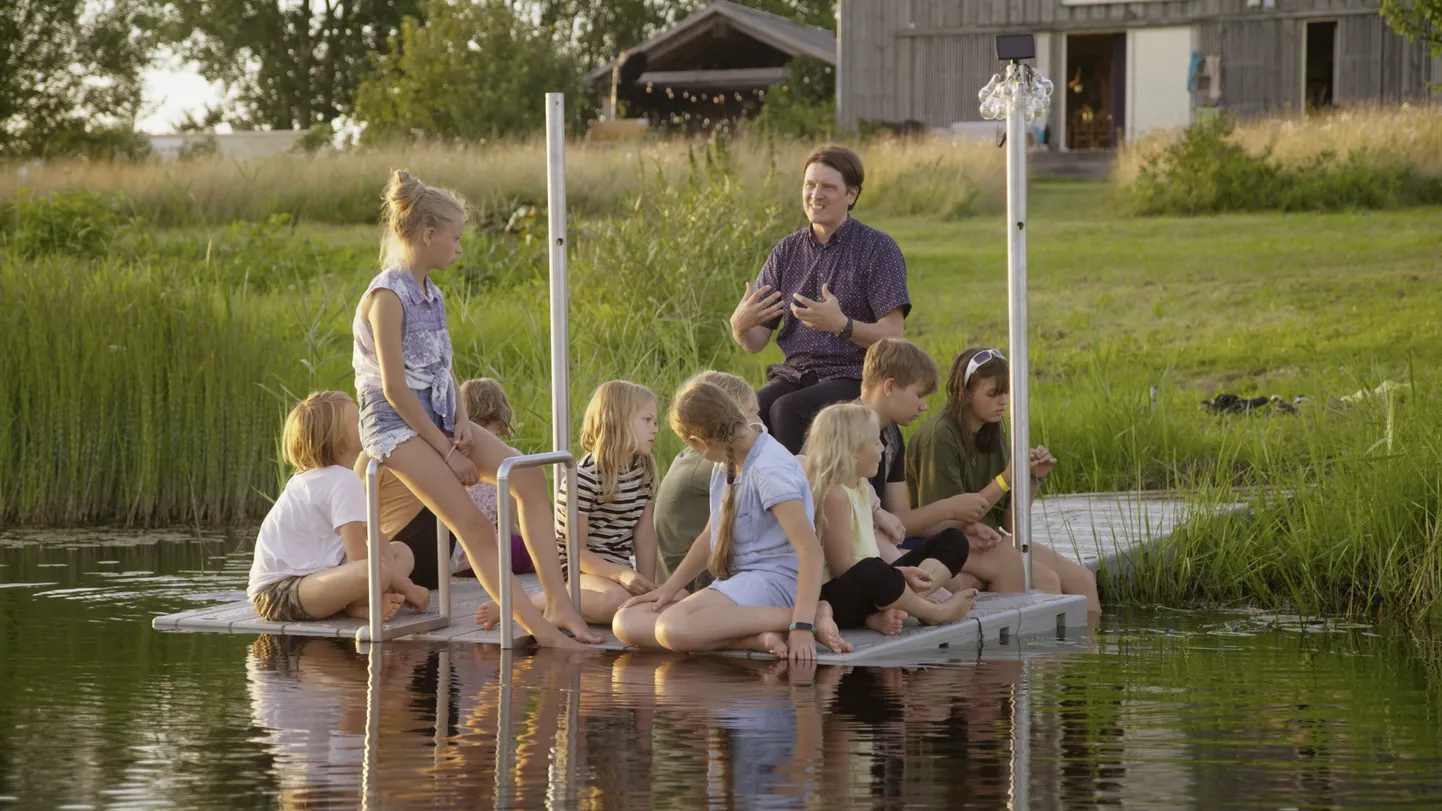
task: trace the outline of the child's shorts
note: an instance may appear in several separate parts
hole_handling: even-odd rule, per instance
[[[299,592],[302,576],[289,576],[263,586],[252,599],[253,606],[262,619],[272,622],[307,622],[316,620],[302,609]]]
[[[777,573],[752,570],[737,573],[727,579],[713,581],[709,586],[727,597],[740,607],[763,607],[792,608],[794,604],[797,579]]]

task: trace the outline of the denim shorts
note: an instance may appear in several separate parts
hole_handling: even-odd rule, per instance
[[[364,389],[359,393],[360,431],[362,446],[370,457],[384,461],[396,447],[418,434],[379,392]],[[426,415],[439,429],[443,424],[441,418],[436,414],[432,405],[431,390],[427,389],[412,389]]]

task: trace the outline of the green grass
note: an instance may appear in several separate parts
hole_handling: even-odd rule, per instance
[[[1320,612],[1378,611],[1416,617],[1442,604],[1442,557],[1437,538],[1442,415],[1437,408],[1442,261],[1442,210],[1138,219],[1120,217],[1102,185],[1038,184],[1033,187],[1030,247],[1033,436],[1061,460],[1047,487],[1054,492],[1173,487],[1225,502],[1255,484],[1290,489],[1295,498],[1255,506],[1247,516],[1194,521],[1142,566],[1121,597],[1144,602],[1248,601]],[[285,475],[276,458],[276,434],[292,397],[317,387],[350,388],[350,325],[356,295],[375,270],[373,228],[272,224],[154,233],[94,259],[0,251],[0,522],[6,525],[114,522],[231,524],[258,520]],[[664,400],[693,371],[712,365],[758,380],[778,350],[745,357],[728,339],[724,318],[776,239],[796,225],[790,211],[719,174],[690,183],[643,188],[629,218],[572,220],[572,412],[577,420],[592,389],[606,379],[627,378],[650,385]],[[439,278],[448,298],[459,375],[500,377],[518,409],[521,449],[540,449],[550,440],[544,226],[531,242],[490,232],[469,235],[462,263]],[[1005,224],[997,217],[956,220],[872,217],[863,201],[857,216],[893,234],[907,255],[915,310],[906,329],[947,370],[951,356],[973,344],[1006,345]],[[1220,391],[1311,396],[1300,417],[1216,417],[1198,408],[1199,401]],[[1333,409],[1330,402],[1388,379],[1411,383],[1411,395]],[[665,465],[680,443],[663,431],[657,455]]]

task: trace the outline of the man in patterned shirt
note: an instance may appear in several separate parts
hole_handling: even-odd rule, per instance
[[[904,258],[892,238],[851,218],[850,212],[861,192],[864,176],[861,159],[850,149],[829,144],[814,151],[805,162],[802,201],[809,225],[779,242],[729,320],[735,342],[752,354],[762,351],[778,327],[777,340],[786,361],[768,368],[768,383],[758,391],[761,418],[770,432],[792,453],[799,453],[812,418],[826,405],[858,399],[865,350],[882,338],[903,336],[903,321],[911,309]]]

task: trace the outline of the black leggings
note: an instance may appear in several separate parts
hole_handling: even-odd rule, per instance
[[[816,382],[814,376],[808,374],[801,383],[795,383],[779,378],[773,380],[757,391],[760,416],[770,434],[793,454],[800,454],[809,427],[816,414],[825,407],[834,403],[854,401],[860,397],[860,380],[841,378]]]
[[[822,585],[819,597],[831,605],[836,623],[841,629],[861,627],[868,616],[900,600],[906,588],[906,581],[896,567],[914,567],[929,559],[936,559],[944,565],[954,578],[961,570],[969,556],[969,541],[959,529],[951,528],[938,533],[890,564],[875,556],[856,562],[844,573]]]

